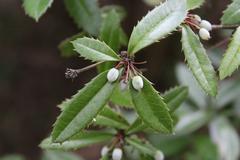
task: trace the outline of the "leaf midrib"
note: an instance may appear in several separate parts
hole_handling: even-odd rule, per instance
[[[152,113],[154,114],[158,121],[161,126],[161,128],[162,126],[165,131],[166,133],[166,131],[169,132],[169,130],[164,126],[166,125],[161,124],[163,123],[159,121],[161,120],[159,119],[157,114],[154,112],[153,111],[153,110],[152,106],[148,100],[146,100],[147,95],[146,97],[145,95],[146,94],[142,92],[142,93],[144,96],[141,97],[143,98],[146,103],[147,101],[148,106],[150,106],[151,110]],[[150,122],[149,124],[151,125]]]
[[[189,41],[188,35],[184,37],[188,38],[187,39],[187,41],[185,41],[185,43],[188,42],[190,43],[188,43],[190,47],[193,51],[194,54],[192,54],[196,57],[199,68],[200,66],[201,72],[204,76],[204,78],[207,83],[205,84],[207,84],[207,88],[210,88],[210,92],[212,92],[212,88],[209,83],[207,78],[205,77],[207,77],[203,71],[203,70],[202,66],[199,61],[199,56],[198,58],[197,54],[194,53],[197,53],[195,48],[194,47],[194,46],[191,42],[192,41]],[[186,32],[188,32],[186,28],[185,27]],[[194,38],[196,38],[195,36]]]
[[[105,54],[104,53],[97,50],[91,48],[87,46],[80,43],[77,43],[75,44],[81,47],[86,48],[91,51],[100,55],[104,57],[107,57],[105,58],[109,60],[107,61],[117,61],[120,59],[115,58],[115,54],[114,57],[109,56],[111,55]]]

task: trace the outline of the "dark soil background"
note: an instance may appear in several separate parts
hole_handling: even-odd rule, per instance
[[[59,109],[55,106],[66,98],[71,96],[95,75],[97,71],[93,70],[81,74],[78,78],[73,81],[65,79],[64,72],[67,67],[80,68],[89,64],[89,62],[77,57],[69,58],[62,58],[57,47],[60,42],[66,38],[80,32],[65,10],[62,0],[55,0],[54,4],[41,19],[38,23],[26,16],[21,5],[22,1],[18,0],[0,0],[0,156],[7,154],[16,153],[26,156],[30,160],[36,160],[40,158],[41,151],[37,144],[50,133],[52,125],[59,113]],[[183,60],[180,43],[180,34],[175,34],[161,41],[161,42],[145,49],[138,54],[137,59],[142,60],[147,60],[148,64],[145,66],[148,70],[145,74],[151,81],[155,83],[155,87],[162,91],[176,84],[174,72],[174,64]],[[100,0],[101,5],[112,4],[119,4],[124,6],[128,12],[128,16],[123,25],[127,33],[131,33],[132,28],[141,17],[146,14],[150,7],[145,4],[140,0]],[[201,16],[215,23],[219,23],[219,18],[223,9],[230,0],[213,0],[207,2],[202,10],[197,11]],[[96,159],[99,154],[99,146],[81,150],[81,154],[88,159]],[[214,39],[209,43],[215,44]]]

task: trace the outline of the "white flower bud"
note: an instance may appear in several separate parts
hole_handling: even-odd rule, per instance
[[[206,30],[211,31],[212,29],[212,25],[209,21],[205,20],[202,20],[200,24],[201,29],[202,28],[205,28]]]
[[[107,75],[107,78],[109,82],[113,82],[117,80],[119,76],[119,70],[115,69],[117,68],[113,68],[111,69],[110,69]]]
[[[204,28],[201,28],[199,31],[199,35],[201,38],[201,39],[205,40],[209,40],[211,38],[210,34],[208,30]]]
[[[143,80],[141,76],[134,76],[132,80],[132,84],[134,88],[134,89],[138,90],[142,89],[144,84],[143,85]]]
[[[201,22],[202,21],[200,16],[198,15],[194,15],[194,19],[198,21],[199,22]]]
[[[101,150],[101,155],[102,157],[106,156],[109,151],[109,148],[106,146],[104,146]]]
[[[126,80],[121,80],[120,83],[120,89],[121,91],[125,91],[126,90],[128,86],[127,82],[124,81]]]
[[[158,150],[155,154],[154,156],[155,160],[164,160],[164,154],[160,151]]]
[[[115,160],[121,160],[122,158],[123,153],[121,149],[119,148],[115,148],[113,151],[112,155],[112,159]]]

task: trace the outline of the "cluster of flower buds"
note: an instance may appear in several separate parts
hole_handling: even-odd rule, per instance
[[[118,148],[114,148],[112,154],[112,160],[121,160],[123,155],[122,149]],[[101,156],[103,157],[107,155],[110,149],[106,146],[104,146],[101,151]]]
[[[132,79],[132,84],[133,88],[139,91],[140,90],[143,88],[144,84],[143,80],[141,76],[134,76]],[[114,82],[118,79],[119,75],[120,74],[118,69],[114,68],[113,68],[109,70],[107,76],[107,78],[110,83]],[[127,87],[127,82],[123,80],[120,81],[120,86],[121,90],[125,90]]]
[[[212,29],[212,25],[209,21],[205,20],[202,20],[200,16],[196,15],[194,15],[194,19],[197,21],[200,28],[199,31],[199,35],[201,39],[205,40],[209,40],[211,38],[210,33],[210,32]]]

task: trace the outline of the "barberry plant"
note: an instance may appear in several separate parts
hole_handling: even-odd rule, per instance
[[[163,94],[159,94],[148,79],[143,76],[143,70],[138,66],[147,62],[139,62],[135,61],[135,57],[139,51],[161,40],[174,32],[181,32],[182,36],[181,42],[186,62],[196,80],[205,93],[215,98],[218,93],[218,78],[223,79],[230,75],[237,69],[240,64],[239,58],[240,50],[240,29],[238,28],[240,21],[240,0],[234,0],[224,12],[220,25],[213,25],[208,21],[203,19],[198,15],[190,13],[192,10],[201,6],[205,0],[167,0],[161,3],[143,17],[134,28],[132,32],[129,41],[121,25],[121,22],[127,14],[122,7],[113,5],[100,8],[96,0],[64,0],[65,5],[67,10],[79,28],[83,29],[84,31],[62,42],[59,47],[65,57],[78,55],[95,63],[82,69],[67,69],[66,73],[66,78],[75,78],[82,72],[94,67],[98,68],[99,74],[88,83],[76,94],[59,105],[62,112],[55,123],[50,137],[44,140],[40,146],[45,149],[73,150],[97,143],[107,142],[106,146],[103,147],[101,152],[102,160],[106,160],[112,158],[113,160],[130,159],[151,159],[160,160],[164,159],[163,153],[152,145],[140,133],[149,132],[156,132],[164,134],[173,134],[178,129],[174,126],[177,122],[175,111],[187,97],[188,93],[188,89],[182,85],[171,89]],[[206,50],[200,40],[209,40],[212,36],[210,32],[217,29],[236,29],[230,44],[222,61],[219,68],[219,77],[217,74],[207,54]],[[23,5],[26,13],[37,21],[54,1],[52,0],[24,0]],[[123,111],[122,107],[126,107],[136,112],[133,120],[128,118]],[[124,47],[128,48],[125,50],[120,50]]]

